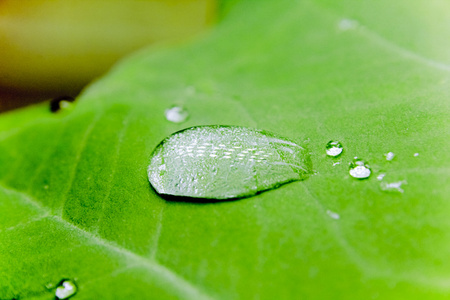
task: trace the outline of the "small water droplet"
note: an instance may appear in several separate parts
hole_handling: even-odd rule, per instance
[[[46,289],[51,290],[55,287],[54,283],[50,283],[52,282],[48,283],[45,285]]]
[[[311,160],[307,150],[295,143],[268,132],[244,127],[230,126],[200,126],[189,128],[172,134],[160,143],[151,155],[151,160],[148,170],[149,181],[158,193],[163,194],[196,198],[217,199],[221,200],[251,196],[259,192],[274,188],[288,182],[305,179],[311,172]],[[196,145],[192,147],[193,153],[198,153],[199,149],[198,145],[204,145],[209,144],[200,150],[204,151],[204,157],[188,156],[180,156],[176,151],[190,145]],[[261,153],[270,154],[263,159],[259,159]],[[237,151],[228,151],[233,148]]]
[[[330,210],[327,210],[326,212],[328,216],[332,218],[333,219],[340,219],[340,215],[337,213]]]
[[[77,287],[73,281],[68,279],[65,279],[61,281],[56,289],[55,295],[57,299],[67,299],[76,294],[77,292]]]
[[[355,158],[350,164],[349,174],[354,178],[361,179],[365,179],[369,177],[371,173],[371,170],[367,163],[364,161],[355,157]]]
[[[395,156],[396,155],[392,152],[389,152],[383,155],[385,156],[387,161],[392,161]]]
[[[340,162],[337,162],[333,163],[333,166],[335,166],[340,164]]]
[[[168,121],[175,123],[181,123],[185,121],[189,117],[189,113],[182,107],[178,106],[173,106],[165,111],[165,116]]]
[[[384,178],[386,174],[384,173],[382,173],[377,176],[377,180],[382,180]]]
[[[359,25],[358,21],[350,19],[344,18],[345,19],[341,19],[338,23],[338,29],[342,31],[345,31],[357,28]]]
[[[336,157],[340,155],[343,151],[343,147],[341,143],[337,141],[331,141],[326,144],[326,154],[329,156]]]
[[[382,181],[380,184],[380,186],[381,190],[391,192],[398,192],[402,193],[405,191],[400,187],[404,184],[407,184],[406,180],[400,180],[402,181],[392,182],[388,182]]]
[[[74,98],[70,96],[62,96],[52,99],[50,102],[50,111],[53,112],[57,112],[61,110],[67,110],[72,107],[74,100]]]
[[[418,157],[419,155],[419,153],[414,153],[414,157]]]
[[[196,92],[196,88],[193,86],[187,86],[185,90],[186,94],[189,95],[194,95]]]

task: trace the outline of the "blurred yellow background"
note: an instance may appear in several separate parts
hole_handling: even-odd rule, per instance
[[[88,83],[108,70],[119,58],[145,45],[184,40],[201,32],[215,21],[216,0],[47,0],[30,0],[26,1],[0,0],[0,112],[29,103],[64,95],[75,96]]]

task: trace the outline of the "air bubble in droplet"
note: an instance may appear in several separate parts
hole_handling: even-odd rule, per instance
[[[309,152],[301,146],[289,140],[265,131],[250,128],[234,126],[215,126],[199,126],[186,129],[175,133],[168,137],[160,143],[151,155],[148,171],[148,177],[151,184],[158,193],[175,196],[221,200],[251,196],[263,191],[274,188],[286,183],[307,178],[311,173],[312,166]],[[192,145],[192,153],[196,154],[200,151],[205,156],[180,156],[176,150],[187,146]],[[229,151],[229,149],[236,149],[236,151]],[[263,152],[266,156],[261,158]],[[192,141],[196,141],[195,146]]]
[[[371,170],[367,163],[361,159],[358,159],[356,156],[355,158],[350,164],[349,173],[353,178],[360,179],[364,179],[368,178],[371,174]]]
[[[340,215],[337,213],[330,210],[327,210],[326,212],[328,216],[332,218],[333,219],[340,219]]]
[[[56,289],[55,295],[57,299],[67,299],[76,294],[77,290],[77,286],[75,284],[72,280],[64,279],[66,280],[62,280]]]
[[[398,192],[403,193],[404,191],[401,187],[402,185],[407,184],[406,180],[400,180],[402,181],[392,182],[388,182],[382,181],[380,184],[380,186],[381,190],[391,192]]]
[[[168,121],[175,123],[181,123],[185,121],[189,117],[189,113],[182,107],[178,106],[173,106],[165,111],[165,116]]]
[[[331,141],[326,144],[326,154],[329,156],[336,157],[340,155],[343,151],[343,147],[341,143],[337,141]]]
[[[395,156],[396,155],[392,152],[389,152],[383,155],[385,156],[387,161],[392,161]]]

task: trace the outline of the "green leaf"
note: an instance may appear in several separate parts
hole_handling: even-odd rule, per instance
[[[0,116],[0,206],[0,298],[53,299],[56,284],[65,278],[74,279],[79,289],[73,299],[176,299],[450,299],[450,289],[449,146],[449,122],[450,68],[448,15],[450,8],[446,1],[365,1],[260,1],[244,0],[224,8],[227,12],[221,22],[209,35],[194,43],[177,49],[143,50],[115,67],[110,73],[85,91],[72,111],[52,114],[40,106]],[[196,203],[165,201],[151,189],[146,172],[151,152],[167,136],[186,127],[211,124],[246,126],[276,133],[295,141],[309,140],[312,163],[317,174],[304,181],[291,183],[256,196],[236,201],[215,203]],[[348,163],[355,156],[368,160],[374,174],[367,180],[357,180],[348,176]],[[164,110],[174,104],[182,104],[191,114],[184,124],[173,124],[164,119]],[[403,193],[382,191],[376,176],[386,172],[386,180],[407,180]],[[325,156],[325,145],[331,140],[339,140],[344,146],[344,153],[336,159]],[[397,155],[392,161],[386,161],[384,154],[391,151]]]

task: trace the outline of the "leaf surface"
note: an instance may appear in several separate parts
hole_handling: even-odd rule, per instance
[[[406,1],[389,2],[319,1],[261,1],[243,0],[226,6],[224,19],[210,34],[193,44],[175,49],[145,49],[120,63],[103,78],[86,89],[73,111],[51,114],[43,105],[3,115],[0,119],[0,202],[2,213],[0,220],[0,298],[53,299],[54,285],[64,278],[73,278],[79,287],[76,299],[154,298],[159,299],[377,299],[450,299],[450,286],[449,151],[449,121],[450,70],[447,46],[450,29],[439,25],[450,9],[445,1],[417,1],[417,7]],[[151,153],[161,140],[178,130],[197,125],[230,125],[250,127],[277,133],[295,141],[309,140],[312,163],[317,174],[302,182],[295,182],[255,196],[237,201],[213,203],[166,202],[150,188],[146,171]],[[355,180],[348,175],[348,164],[355,155],[371,163],[373,175],[367,180]],[[165,120],[163,111],[174,104],[183,105],[191,114],[184,124],[174,124]],[[386,180],[407,180],[403,193],[381,191],[376,175],[386,172]],[[337,160],[325,156],[325,144],[331,140],[339,140],[344,146],[344,153]],[[392,161],[386,161],[384,154],[391,151],[397,154]]]

